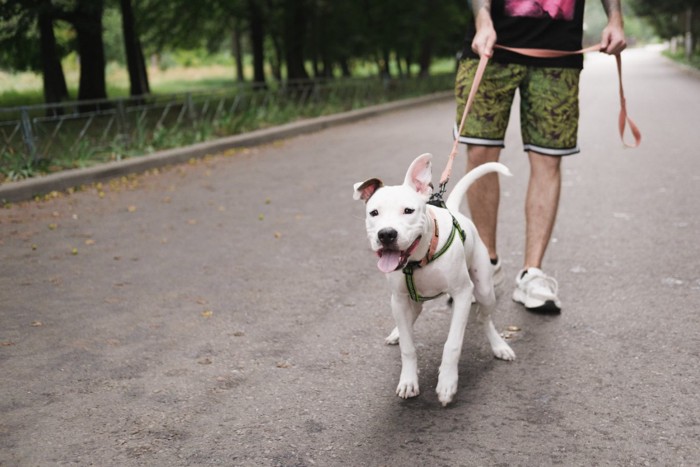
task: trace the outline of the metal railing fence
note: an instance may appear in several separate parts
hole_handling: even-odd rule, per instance
[[[164,95],[154,95],[117,99],[71,102],[0,109],[0,172],[7,179],[23,178],[35,174],[141,155],[155,150],[184,145],[304,118],[350,110],[370,105],[452,89],[454,76],[449,74],[418,78],[389,80],[369,79],[315,80],[279,83],[263,88],[240,86],[214,91]]]

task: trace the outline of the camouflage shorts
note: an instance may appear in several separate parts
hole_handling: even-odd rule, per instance
[[[579,113],[578,98],[580,69],[531,67],[514,64],[503,64],[491,61],[488,65],[461,135],[460,142],[467,144],[504,147],[505,135],[510,116],[510,111],[516,88],[520,93],[520,111],[521,133],[525,150],[547,155],[560,156],[578,153],[577,138]],[[456,79],[455,93],[457,104],[457,114],[454,132],[456,134],[479,60],[467,59],[461,60]]]

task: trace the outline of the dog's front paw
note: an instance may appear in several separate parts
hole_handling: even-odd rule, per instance
[[[385,344],[388,345],[397,345],[399,342],[399,334],[398,327],[395,327],[391,332],[385,339]]]
[[[404,380],[402,379],[399,384],[396,390],[396,394],[400,397],[406,399],[418,396],[420,393],[419,387],[417,379],[413,380]]]
[[[456,372],[448,371],[445,372],[441,371],[436,389],[439,401],[442,403],[443,407],[452,402],[458,387],[458,377]]]

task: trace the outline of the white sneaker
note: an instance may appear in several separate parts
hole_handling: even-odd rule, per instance
[[[540,313],[558,314],[561,310],[561,303],[557,296],[558,290],[558,284],[556,280],[537,268],[532,267],[525,270],[521,270],[516,277],[516,287],[513,293],[513,300],[524,305],[527,310]]]

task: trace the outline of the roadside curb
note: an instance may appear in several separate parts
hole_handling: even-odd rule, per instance
[[[700,78],[700,70],[689,65],[682,63],[677,62],[669,58],[666,59],[670,61],[685,74],[692,76],[696,78]]]
[[[218,153],[234,148],[257,146],[279,140],[322,130],[332,126],[350,123],[387,113],[448,99],[453,97],[453,91],[446,91],[421,97],[397,101],[342,113],[319,117],[205,142],[114,162],[107,163],[83,169],[71,169],[48,175],[0,185],[0,202],[8,203],[30,200],[36,196],[122,176],[168,165],[176,164]]]
[[[696,78],[700,78],[700,69],[694,67],[684,63],[682,63],[667,56],[660,52],[659,51],[659,56],[663,58],[666,62],[674,66],[682,72],[688,75],[692,76]]]

